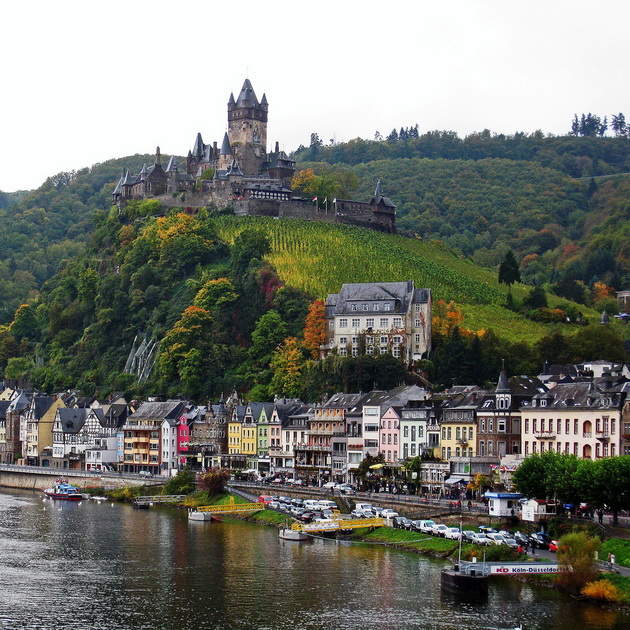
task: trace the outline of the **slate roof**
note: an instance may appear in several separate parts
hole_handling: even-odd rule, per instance
[[[65,433],[75,434],[79,432],[85,423],[87,417],[91,410],[86,408],[60,408],[58,411],[58,416],[62,427],[62,431]]]
[[[228,136],[227,132],[226,132],[223,139],[220,152],[221,155],[233,155],[233,154]]]
[[[545,400],[547,408],[555,409],[568,408],[603,408],[607,409],[612,408],[617,408],[621,403],[623,397],[621,393],[608,390],[604,392],[600,392],[593,382],[581,382],[559,383],[550,391],[536,396],[533,398],[535,406],[540,406],[538,401]]]
[[[167,420],[179,417],[184,408],[184,402],[177,400],[162,402],[144,402],[137,411],[132,414],[129,418],[135,420],[140,419],[163,420]]]
[[[339,294],[329,294],[326,301],[326,317],[343,314],[353,314],[358,315],[377,312],[374,307],[378,306],[379,315],[406,313],[411,303],[425,303],[429,301],[430,289],[416,289],[412,280],[400,282],[366,283],[351,283],[343,284]],[[390,303],[390,311],[384,311],[382,307],[386,303]],[[353,311],[351,304],[356,304],[357,308]],[[363,311],[363,304],[367,304],[367,309]]]
[[[374,203],[386,206],[386,207],[395,208],[395,206],[391,200],[387,197],[382,194],[382,189],[380,180],[378,180],[373,198],[372,197],[371,203]]]
[[[244,83],[242,87],[236,102],[236,107],[241,108],[249,107],[252,108],[259,108],[260,104],[257,98],[253,88],[249,79],[245,79]],[[264,102],[266,105],[266,98],[264,98]]]

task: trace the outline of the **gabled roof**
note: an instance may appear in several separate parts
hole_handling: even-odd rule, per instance
[[[39,420],[50,408],[54,402],[51,396],[34,396],[32,401],[33,413],[33,417]]]
[[[167,167],[166,172],[174,172],[178,171],[178,169],[176,161],[175,156],[171,156],[168,163]]]
[[[79,432],[85,423],[87,417],[91,410],[86,408],[59,408],[57,412],[64,433],[75,434]]]

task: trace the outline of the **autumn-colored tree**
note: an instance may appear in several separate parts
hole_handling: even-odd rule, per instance
[[[592,290],[593,294],[593,300],[596,301],[615,296],[615,290],[611,287],[602,282],[595,282]]]
[[[316,300],[310,305],[306,320],[304,330],[304,347],[310,352],[313,359],[318,359],[320,346],[325,343],[326,335],[325,307],[324,302],[320,300]]]
[[[270,394],[285,398],[297,398],[300,391],[301,378],[303,359],[299,341],[296,337],[288,337],[273,355],[270,365],[273,374],[269,388]]]
[[[292,179],[291,186],[292,189],[310,197],[317,195],[321,181],[321,178],[314,173],[313,169],[309,168],[298,172],[297,172]]]
[[[197,481],[197,486],[199,490],[206,491],[211,496],[220,494],[224,491],[224,487],[230,476],[229,471],[218,468],[213,468],[199,477]]]
[[[455,327],[458,327],[463,320],[463,315],[461,309],[459,309],[454,301],[447,302],[440,299],[433,303],[432,323],[433,331],[437,334],[447,337],[451,334]]]
[[[595,579],[598,572],[595,559],[595,554],[601,547],[601,540],[597,537],[592,537],[584,532],[566,534],[558,540],[557,556],[560,567],[559,583],[577,593],[589,582]]]

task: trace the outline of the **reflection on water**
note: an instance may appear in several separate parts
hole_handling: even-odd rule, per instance
[[[502,577],[492,581],[487,603],[458,603],[441,596],[439,574],[444,563],[378,546],[320,540],[299,543],[280,540],[275,530],[227,518],[223,523],[188,522],[184,511],[153,507],[149,510],[133,510],[130,506],[86,501],[79,503],[44,501],[36,493],[3,492],[0,501],[0,628],[196,628],[280,630],[296,629],[409,629],[512,628],[521,624],[526,629],[630,628],[630,615],[574,601],[561,594]]]

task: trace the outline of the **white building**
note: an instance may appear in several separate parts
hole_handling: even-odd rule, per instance
[[[335,348],[340,355],[356,356],[365,354],[372,355],[390,353],[408,363],[426,357],[431,347],[431,289],[416,289],[413,280],[403,282],[365,283],[344,284],[339,294],[329,294],[325,303],[327,341],[321,348],[323,356]]]

